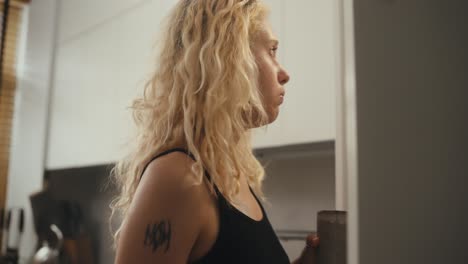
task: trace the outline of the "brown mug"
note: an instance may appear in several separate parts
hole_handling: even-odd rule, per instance
[[[346,264],[346,211],[320,211],[317,215],[317,233],[320,239],[320,243],[317,252],[317,264]]]

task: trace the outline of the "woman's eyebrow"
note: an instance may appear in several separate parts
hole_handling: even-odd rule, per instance
[[[279,41],[276,39],[271,39],[270,41],[270,45],[271,44],[275,46],[278,46],[279,45]]]

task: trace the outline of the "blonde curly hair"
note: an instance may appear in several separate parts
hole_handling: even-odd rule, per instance
[[[252,149],[250,128],[260,127],[268,124],[268,116],[263,106],[258,79],[259,72],[252,49],[257,34],[261,29],[269,9],[259,0],[181,0],[175,6],[166,20],[155,72],[145,86],[142,96],[134,100],[132,106],[133,116],[136,126],[136,134],[131,143],[132,149],[127,156],[118,162],[112,170],[111,178],[119,189],[119,195],[111,202],[112,218],[118,211],[124,219],[132,201],[144,167],[156,154],[182,143],[196,159],[191,168],[199,184],[203,182],[204,169],[211,176],[210,189],[214,195],[214,183],[229,202],[234,203],[233,198],[240,190],[240,175],[245,175],[250,186],[261,199],[266,200],[261,187],[265,172],[263,167],[254,155]],[[113,234],[115,247],[122,226]]]

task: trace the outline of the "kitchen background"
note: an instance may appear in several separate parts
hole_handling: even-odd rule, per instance
[[[282,238],[290,236],[285,231],[298,231],[299,236],[316,229],[316,215],[319,210],[348,210],[348,264],[466,263],[468,259],[466,248],[468,244],[466,194],[466,142],[467,54],[468,38],[466,33],[468,1],[400,0],[264,0],[271,8],[271,23],[280,41],[279,58],[291,75],[291,81],[286,85],[287,94],[278,120],[265,130],[257,129],[254,141],[255,151],[267,168],[265,189],[271,205],[265,205],[274,228]],[[108,204],[115,190],[104,187],[109,168],[124,153],[125,141],[132,131],[131,119],[127,107],[151,71],[155,43],[162,19],[173,4],[174,0],[24,0],[22,5],[17,44],[17,79],[8,166],[8,180],[4,180],[6,208],[25,208],[25,223],[20,242],[17,236],[10,240],[8,247],[18,246],[23,264],[36,252],[37,238],[29,197],[46,188],[55,199],[77,201],[82,211],[82,228],[88,235],[91,254],[96,263],[113,263],[107,220],[109,215]],[[291,259],[295,259],[304,245],[302,241],[281,239]]]
[[[110,213],[108,206],[115,190],[103,188],[110,167],[124,152],[125,139],[131,134],[132,124],[128,107],[152,69],[155,47],[162,20],[175,1],[148,0],[138,1],[120,0],[52,1],[31,1],[25,9],[24,22],[26,43],[22,61],[26,78],[20,80],[17,96],[18,104],[15,130],[18,135],[13,143],[10,173],[15,176],[8,184],[8,200],[11,205],[20,206],[29,205],[28,196],[43,189],[43,179],[47,179],[47,189],[55,199],[77,201],[82,208],[84,225],[91,235],[94,256],[97,263],[111,263],[113,258],[107,221]],[[338,10],[336,1],[296,1],[266,0],[271,9],[271,23],[281,43],[279,57],[291,74],[291,81],[286,87],[288,94],[278,120],[264,131],[259,129],[254,140],[255,149],[267,166],[266,192],[272,205],[265,205],[271,221],[279,236],[287,238],[290,230],[301,239],[281,240],[291,259],[297,258],[303,248],[305,234],[316,229],[316,215],[319,210],[335,209],[335,95],[338,83]],[[32,223],[31,213],[28,209],[20,252],[26,257],[35,251],[35,234]],[[303,32],[315,32],[308,36]]]

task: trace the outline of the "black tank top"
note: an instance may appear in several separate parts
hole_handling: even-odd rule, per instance
[[[215,185],[215,190],[218,195],[218,207],[220,219],[219,232],[215,243],[206,255],[192,263],[199,264],[278,264],[290,264],[290,261],[286,253],[274,231],[262,204],[249,186],[251,192],[262,209],[263,219],[256,221],[238,210],[228,202]],[[181,148],[174,148],[163,152],[152,158],[150,162],[159,157],[175,151],[179,151],[185,153],[195,160],[194,156],[186,150]],[[205,170],[205,174],[209,179],[210,177]]]

